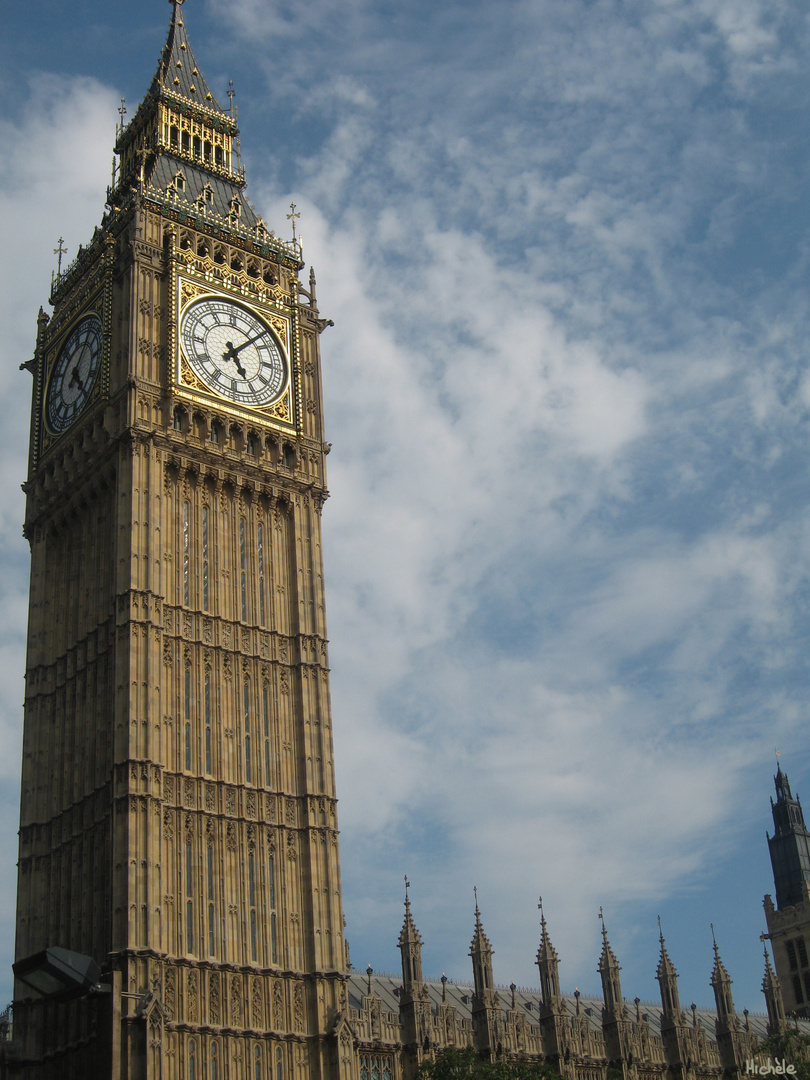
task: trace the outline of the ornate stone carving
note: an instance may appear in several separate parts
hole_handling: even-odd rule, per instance
[[[230,1006],[230,1012],[231,1022],[233,1026],[238,1027],[242,1026],[242,996],[241,981],[239,976],[233,976],[231,983]]]
[[[263,1001],[262,984],[260,978],[253,978],[252,983],[251,1008],[251,1017],[253,1029],[261,1030],[263,1026]]]

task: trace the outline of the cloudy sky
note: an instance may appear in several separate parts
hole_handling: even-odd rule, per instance
[[[710,1003],[712,921],[739,1006],[762,1011],[762,894],[773,889],[766,843],[775,748],[800,794],[810,779],[807,727],[810,571],[808,224],[809,14],[799,0],[399,0],[189,0],[184,12],[195,55],[219,101],[234,79],[251,200],[283,237],[289,201],[299,204],[305,257],[316,268],[321,312],[336,322],[323,338],[331,497],[324,514],[333,699],[347,931],[355,967],[396,970],[404,875],[409,876],[426,973],[468,978],[474,884],[494,951],[496,980],[534,986],[540,893],[567,989],[597,990],[598,910],[602,905],[628,997],[655,998],[658,913],[688,1002]],[[61,235],[72,257],[101,218],[120,97],[132,115],[150,82],[171,14],[165,1],[35,0],[6,4],[0,59],[0,249],[2,256],[0,575],[0,991],[9,999],[28,552],[20,534],[31,377],[17,369],[30,355]]]

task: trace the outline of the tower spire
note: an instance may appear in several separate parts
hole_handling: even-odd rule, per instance
[[[663,1018],[676,1024],[680,1022],[681,1012],[677,979],[677,972],[667,952],[659,914],[658,919],[660,950],[660,955],[656,978],[659,983],[662,1003]]]
[[[787,1024],[781,987],[777,976],[772,967],[767,947],[763,944],[765,964],[765,971],[762,984],[762,990],[765,997],[768,1016],[768,1036],[783,1035],[787,1028]]]
[[[410,883],[406,874],[405,879],[405,917],[398,941],[401,954],[404,993],[410,995],[419,991],[423,983],[421,955],[422,939],[413,921],[409,896]]]
[[[559,964],[559,958],[548,934],[542,900],[540,896],[538,903],[541,925],[541,936],[538,948],[536,960],[540,975],[542,1003],[549,1009],[561,1003],[561,997],[558,968]]]

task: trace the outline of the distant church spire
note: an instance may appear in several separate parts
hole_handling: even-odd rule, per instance
[[[715,960],[710,982],[714,991],[717,1013],[717,1024],[731,1024],[737,1019],[731,992],[732,981],[721,959],[712,924],[713,947]]]
[[[660,947],[660,957],[656,977],[659,983],[661,995],[663,1019],[675,1023],[679,1023],[681,1018],[681,1009],[679,997],[677,972],[667,952],[661,926],[660,915],[658,919]]]
[[[774,781],[776,793],[776,802],[770,798],[774,824],[774,835],[768,838],[771,861],[773,869],[777,909],[782,909],[799,903],[806,899],[810,882],[810,833],[806,827],[799,798],[792,796],[789,780],[778,764]]]
[[[403,982],[403,989],[407,995],[418,991],[423,982],[421,954],[421,949],[423,942],[412,918],[409,891],[410,884],[406,875],[405,880],[405,916],[398,942],[401,954]]]
[[[768,1016],[768,1036],[783,1035],[787,1028],[787,1024],[783,998],[780,984],[778,978],[771,965],[767,947],[764,946],[765,970],[762,984],[762,988],[766,1001]]]
[[[493,972],[492,963],[493,949],[483,929],[477,897],[477,888],[475,888],[475,928],[469,954],[473,961],[474,991],[477,998],[483,999],[493,991]]]
[[[548,934],[542,903],[542,897],[538,902],[541,918],[541,936],[536,961],[540,973],[541,997],[544,1005],[550,1008],[559,1003],[561,999],[559,979],[559,958]]]
[[[625,1010],[622,996],[620,978],[620,966],[608,940],[604,917],[601,906],[598,914],[602,924],[603,947],[598,966],[603,988],[603,1013],[606,1018],[618,1018],[623,1016]]]

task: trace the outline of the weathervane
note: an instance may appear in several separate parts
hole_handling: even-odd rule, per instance
[[[301,214],[296,211],[296,204],[291,201],[290,207],[291,213],[286,215],[287,220],[291,220],[292,224],[292,234],[293,242],[296,242],[296,219],[300,218]]]
[[[54,254],[58,254],[58,262],[57,275],[56,279],[58,284],[61,278],[62,255],[67,254],[67,249],[62,246],[64,242],[63,237],[60,236],[57,249],[53,249]]]

